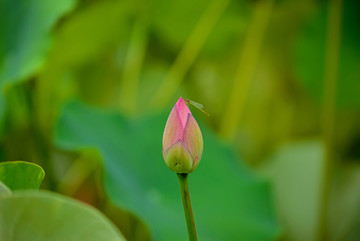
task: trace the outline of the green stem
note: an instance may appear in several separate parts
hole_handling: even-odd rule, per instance
[[[197,237],[195,224],[193,212],[192,210],[190,198],[188,186],[188,174],[186,173],[177,173],[178,178],[179,180],[180,188],[182,199],[187,227],[188,231],[189,241],[197,241]]]
[[[241,119],[246,101],[248,97],[250,88],[254,77],[265,35],[271,17],[273,6],[273,0],[268,0],[264,1],[256,1],[256,4],[251,22],[249,26],[249,30],[246,37],[240,57],[233,84],[231,88],[221,123],[220,130],[220,134],[224,137],[230,139],[234,138],[234,134],[238,125],[238,123]]]
[[[328,223],[327,218],[327,214],[329,207],[329,196],[330,192],[332,165],[333,167],[334,162],[336,115],[336,91],[338,79],[340,46],[341,42],[341,29],[343,9],[342,0],[331,0],[328,7],[327,26],[327,37],[325,66],[324,83],[323,112],[323,126],[323,134],[326,147],[325,154],[325,159],[322,178],[323,180],[323,189],[320,194],[319,211],[320,228],[319,226],[318,240],[329,240],[327,229]]]
[[[130,114],[136,114],[138,91],[139,79],[144,60],[146,54],[147,42],[148,39],[147,34],[147,27],[144,19],[139,18],[134,24],[129,45],[123,72],[121,89],[120,90],[120,94],[119,103],[120,107]]]

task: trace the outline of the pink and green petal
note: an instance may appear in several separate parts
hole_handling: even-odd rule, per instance
[[[199,127],[196,121],[192,115],[188,113],[188,116],[186,124],[184,131],[183,140],[184,144],[190,152],[194,160],[193,169],[195,169],[199,162],[201,158],[203,150],[203,140],[201,132]]]
[[[187,173],[192,172],[193,162],[193,160],[191,155],[188,149],[187,149],[182,141],[178,141],[173,145],[166,150],[164,154],[164,158],[166,163],[169,168],[177,173]]]
[[[166,124],[163,136],[163,150],[165,151],[179,140],[182,140],[183,134],[183,129],[181,121],[177,111],[175,107],[174,107],[171,112],[166,123]]]
[[[191,113],[185,101],[180,97],[176,104],[176,108],[178,112],[182,125],[183,129],[185,128],[188,114],[192,114]]]

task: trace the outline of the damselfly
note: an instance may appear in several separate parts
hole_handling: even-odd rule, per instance
[[[192,105],[208,116],[210,116],[207,112],[202,109],[204,108],[203,105],[194,101],[184,98],[184,101],[187,103]]]

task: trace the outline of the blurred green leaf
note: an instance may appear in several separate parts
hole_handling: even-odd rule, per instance
[[[37,192],[29,191],[18,191],[7,197],[0,198],[0,232],[2,241],[25,240],[30,241],[34,240],[39,241],[78,240],[95,241],[105,240],[108,241],[121,241],[125,240],[113,224],[98,211],[90,206],[75,200],[54,193],[41,191]]]
[[[324,79],[326,55],[325,51],[327,43],[326,37],[328,8],[327,2],[323,2],[309,19],[305,25],[297,42],[296,49],[297,70],[300,77],[299,79],[313,97],[320,101],[322,100],[324,84],[323,81]],[[359,4],[349,0],[343,0],[343,6],[339,55],[339,70],[337,86],[337,103],[341,106],[360,107],[360,81],[357,79],[360,74],[360,48],[358,43],[360,42],[360,31],[358,25],[360,21],[360,15],[358,14]]]
[[[5,197],[11,195],[11,191],[10,190],[4,183],[0,181],[0,198]]]
[[[320,195],[322,190],[324,162],[324,145],[319,141],[301,141],[284,144],[280,146],[272,158],[272,162],[268,170],[273,183],[277,207],[279,216],[287,231],[288,240],[296,241],[309,240],[307,241],[317,240],[317,234],[319,226],[319,215]]]
[[[44,127],[49,124],[49,119],[52,120],[57,116],[60,105],[66,100],[77,94],[83,98],[95,101],[105,102],[113,98],[113,91],[117,90],[114,86],[121,76],[121,71],[117,69],[122,66],[120,55],[120,46],[126,42],[129,34],[129,17],[132,7],[132,2],[126,1],[96,1],[86,5],[75,13],[68,17],[57,30],[54,34],[55,38],[53,47],[46,65],[40,74],[37,82],[39,91],[36,96],[38,118]]]
[[[20,161],[13,161],[9,162],[4,162],[0,163],[0,181],[4,183],[7,187],[14,191],[15,190],[34,189],[38,189],[45,175],[43,169],[39,166],[33,163],[26,162]]]
[[[0,94],[0,120],[1,120],[5,107],[3,94],[10,85],[20,81],[34,74],[42,65],[44,61],[51,42],[50,31],[59,18],[74,8],[76,0],[59,0],[55,1],[37,0],[32,0],[28,1],[22,0],[15,1],[9,0],[0,1]]]
[[[117,204],[133,212],[146,221],[154,240],[170,240],[175,241],[186,240],[187,234],[179,189],[175,173],[169,170],[164,163],[162,155],[162,135],[168,113],[134,121],[129,121],[116,113],[102,112],[74,101],[65,107],[55,130],[55,141],[58,146],[65,149],[77,150],[95,147],[100,151],[104,159],[105,179],[106,190],[110,198]],[[202,127],[205,144],[203,158],[197,170],[190,177],[190,188],[192,201],[200,239],[205,240],[274,240],[279,234],[279,227],[273,215],[270,188],[267,182],[254,177],[244,166],[238,164],[238,158],[227,146],[218,141],[210,131]]]
[[[51,56],[50,68],[60,68],[72,66],[76,64],[83,63],[93,59],[99,54],[110,47],[115,47],[119,42],[120,37],[124,37],[127,20],[131,8],[131,4],[127,4],[122,1],[100,1],[92,4],[81,10],[67,19],[59,29],[55,35],[56,39]]]

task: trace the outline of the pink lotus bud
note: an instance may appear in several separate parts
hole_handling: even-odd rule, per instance
[[[201,132],[197,123],[184,100],[180,97],[169,115],[165,128],[163,136],[163,154],[165,162],[169,168],[177,173],[190,173],[195,170],[201,158],[203,150],[203,140]]]

